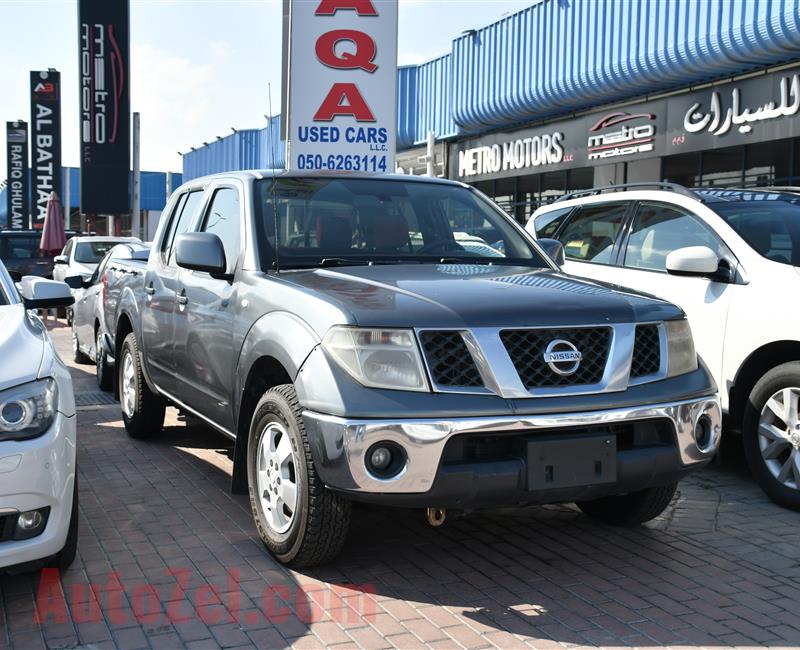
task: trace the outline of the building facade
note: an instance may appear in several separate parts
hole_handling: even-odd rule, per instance
[[[622,182],[671,180],[691,185],[800,184],[800,106],[800,2],[793,0],[612,0],[589,2],[570,0],[540,0],[525,9],[485,27],[468,31],[453,41],[450,53],[420,65],[401,67],[398,73],[398,169],[406,173],[424,173],[429,131],[435,134],[434,158],[436,173],[477,185],[521,220],[539,205],[571,190]],[[184,155],[184,174],[187,178],[228,169],[283,167],[284,157],[276,117],[267,128],[236,133]]]

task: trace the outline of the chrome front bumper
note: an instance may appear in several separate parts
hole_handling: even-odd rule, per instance
[[[610,425],[639,420],[662,419],[670,421],[674,427],[680,465],[674,469],[678,470],[709,461],[717,449],[721,435],[722,419],[719,398],[715,395],[694,400],[579,413],[464,418],[388,420],[366,419],[353,420],[307,411],[303,413],[304,423],[321,478],[331,488],[368,493],[403,494],[425,493],[433,487],[444,448],[449,439],[460,434],[490,434],[496,432],[530,434],[551,432],[556,433],[565,428]],[[389,479],[378,478],[368,471],[365,456],[370,446],[381,441],[392,441],[401,446],[407,454],[407,462],[398,475]],[[704,416],[710,421],[711,436],[708,444],[702,449],[695,440],[694,429],[699,419]]]

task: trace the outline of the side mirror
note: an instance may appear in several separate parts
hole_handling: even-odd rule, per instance
[[[704,246],[693,246],[678,249],[669,253],[666,258],[666,269],[671,274],[689,276],[713,276],[719,271],[720,260],[717,254],[709,248]]]
[[[75,275],[69,276],[64,279],[64,283],[68,285],[72,289],[81,289],[89,287],[89,277],[82,275]]]
[[[564,265],[565,261],[565,256],[563,244],[559,241],[555,239],[545,238],[537,240],[539,244],[544,250],[547,255],[560,267]]]
[[[59,255],[54,257],[54,264],[61,264],[65,265],[69,263],[69,261],[68,256],[63,255]]]
[[[20,293],[26,309],[46,309],[70,306],[75,302],[69,287],[63,282],[45,279],[33,276],[26,276],[21,279],[20,286]]]
[[[227,265],[224,248],[220,239],[216,234],[203,232],[181,234],[176,239],[176,262],[178,266],[191,270],[205,272],[216,277],[226,277]]]

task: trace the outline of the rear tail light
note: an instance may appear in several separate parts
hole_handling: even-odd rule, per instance
[[[105,306],[107,298],[107,291],[108,283],[107,272],[105,272],[104,271],[102,280],[103,284],[103,288],[102,297],[103,305]]]

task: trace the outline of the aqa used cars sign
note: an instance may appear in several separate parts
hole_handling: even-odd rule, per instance
[[[396,129],[397,39],[397,0],[292,0],[290,4],[289,27],[287,166],[291,169],[310,170],[338,170],[380,172],[394,172]]]

